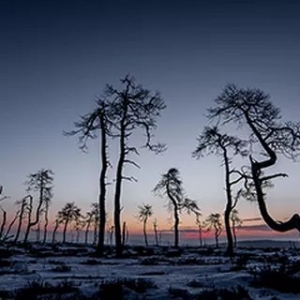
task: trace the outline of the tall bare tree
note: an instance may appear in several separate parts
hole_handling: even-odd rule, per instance
[[[249,152],[244,148],[247,146],[247,142],[240,139],[240,138],[221,133],[216,125],[212,127],[205,127],[203,132],[198,138],[198,145],[196,149],[193,153],[193,156],[199,158],[205,155],[210,154],[214,154],[222,157],[222,162],[224,166],[225,172],[225,186],[227,202],[225,207],[224,220],[226,232],[227,240],[227,246],[226,255],[232,256],[234,251],[233,250],[233,240],[230,222],[230,216],[231,212],[235,207],[237,203],[238,197],[233,200],[232,189],[233,185],[234,185],[241,181],[244,177],[241,172],[237,172],[232,168],[232,160],[233,156],[237,155],[246,156]],[[237,176],[237,173],[241,174]]]
[[[153,215],[153,209],[151,205],[147,204],[143,204],[142,206],[138,206],[139,211],[138,214],[138,218],[143,224],[143,230],[145,245],[148,246],[147,230],[146,229],[148,219]]]
[[[271,229],[281,232],[286,232],[295,229],[300,230],[300,216],[296,213],[288,221],[277,221],[270,215],[265,201],[266,195],[264,188],[264,184],[268,181],[276,178],[288,176],[284,173],[276,173],[265,175],[264,173],[277,163],[278,155],[282,155],[290,159],[295,159],[300,153],[300,123],[287,122],[283,122],[278,108],[273,105],[268,94],[259,89],[244,88],[238,88],[234,85],[228,85],[218,97],[215,101],[216,105],[209,110],[209,118],[215,118],[224,124],[231,123],[236,123],[239,128],[246,126],[250,129],[250,134],[249,139],[254,147],[261,150],[254,152],[249,156],[251,168],[251,173],[254,190],[254,197],[257,201],[262,218]]]
[[[114,125],[114,137],[118,138],[119,144],[119,156],[116,171],[116,178],[114,202],[114,221],[115,233],[116,253],[117,257],[122,255],[121,219],[121,193],[123,180],[136,180],[132,177],[124,176],[124,166],[128,164],[139,167],[137,163],[131,158],[131,154],[139,154],[138,148],[129,144],[129,140],[136,131],[142,131],[145,135],[146,139],[143,147],[147,148],[151,151],[158,153],[164,150],[165,146],[159,143],[152,144],[153,131],[156,129],[156,121],[162,110],[166,107],[159,93],[152,94],[150,91],[135,83],[135,79],[129,76],[121,80],[122,88],[118,89],[112,86],[108,85],[106,89],[106,96],[112,100],[112,104]]]
[[[106,100],[106,96],[102,98],[97,100],[97,106],[92,112],[85,115],[81,117],[80,121],[74,123],[76,129],[70,132],[65,132],[65,135],[79,135],[80,147],[83,151],[87,151],[87,141],[90,139],[94,139],[98,136],[97,133],[99,133],[101,144],[100,157],[101,155],[101,168],[99,180],[99,187],[100,191],[99,196],[99,228],[98,232],[99,234],[97,247],[97,251],[99,255],[103,255],[104,243],[105,235],[106,213],[106,187],[107,183],[106,180],[107,172],[109,164],[109,160],[107,151],[108,147],[108,143],[107,139],[111,134],[111,128],[112,124],[111,117],[111,104]]]
[[[27,209],[28,213],[28,218],[27,225],[24,237],[24,243],[26,243],[28,239],[31,228],[35,226],[39,223],[43,205],[46,203],[50,204],[49,203],[53,195],[52,193],[53,185],[53,174],[52,170],[48,169],[42,169],[37,172],[29,175],[28,179],[25,183],[27,186],[27,191],[37,192],[39,196],[38,201],[37,208],[36,206],[35,217],[32,221],[32,216],[34,208],[33,207],[33,197],[29,200]],[[47,206],[47,210],[45,210],[45,213],[48,217],[48,204]],[[46,221],[45,230],[46,232],[48,223]]]
[[[184,197],[184,191],[182,185],[182,183],[178,169],[174,168],[170,168],[167,173],[163,174],[161,179],[155,187],[154,190],[155,193],[159,193],[161,195],[165,195],[169,198],[168,207],[169,211],[173,211],[174,219],[174,247],[178,248],[179,244],[179,225],[180,219],[179,215],[183,210],[187,210],[188,214],[191,211],[195,213],[200,213],[197,203],[193,200]]]

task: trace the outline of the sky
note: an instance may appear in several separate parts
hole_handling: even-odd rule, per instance
[[[274,104],[279,107],[287,120],[299,121],[300,69],[300,4],[296,1],[226,1],[176,0],[62,1],[26,1],[0,0],[0,139],[0,182],[4,187],[4,194],[12,197],[3,204],[10,213],[14,212],[14,202],[24,196],[26,176],[42,168],[51,168],[55,174],[54,193],[51,209],[52,219],[64,203],[74,201],[85,213],[92,202],[96,202],[99,191],[98,179],[101,162],[99,158],[99,140],[91,141],[87,155],[79,149],[77,137],[65,137],[62,132],[72,130],[74,121],[79,120],[79,116],[89,112],[95,107],[95,100],[102,92],[106,83],[119,86],[119,79],[128,74],[133,75],[139,83],[155,92],[159,90],[167,106],[158,122],[155,139],[167,144],[168,150],[162,155],[157,156],[142,150],[137,160],[141,167],[140,171],[128,167],[125,172],[138,178],[138,183],[125,183],[122,196],[123,217],[132,231],[140,232],[141,226],[135,217],[138,211],[137,206],[146,203],[152,204],[160,229],[171,229],[172,223],[165,207],[167,200],[154,195],[152,191],[162,174],[172,167],[179,169],[186,193],[190,198],[197,200],[204,218],[212,212],[222,213],[225,205],[224,178],[220,158],[212,156],[197,160],[190,155],[197,145],[196,139],[208,122],[205,116],[206,110],[227,83],[234,83],[241,87],[257,87],[269,93]],[[289,178],[276,181],[275,188],[268,193],[267,202],[273,217],[284,220],[299,209],[298,200],[300,189],[298,173],[299,164],[280,158],[277,169],[289,173]],[[255,222],[245,222],[244,226],[253,226],[253,236],[262,234],[256,227],[262,225],[256,203],[248,203],[242,200],[238,205],[241,219],[255,219]],[[113,184],[109,188],[107,203],[110,225],[112,221]],[[111,162],[115,166],[118,150],[115,142],[110,145]],[[194,226],[194,219],[190,216],[182,216],[182,228]],[[132,143],[140,146],[143,142],[137,137],[133,137]],[[109,170],[109,179],[113,182],[115,167]],[[272,232],[265,230],[265,236],[270,236]]]

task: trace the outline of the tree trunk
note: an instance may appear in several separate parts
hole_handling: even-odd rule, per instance
[[[14,239],[14,243],[16,243],[18,241],[20,233],[22,226],[22,224],[24,212],[26,205],[26,198],[29,197],[31,198],[31,196],[26,196],[26,197],[22,199],[21,208],[20,212],[18,225],[16,234]]]
[[[68,223],[70,221],[66,220],[64,225],[63,234],[63,241],[61,242],[65,243],[66,241],[66,235]]]
[[[216,248],[219,248],[218,239],[218,234],[216,230],[215,232],[215,236]]]
[[[156,246],[160,245],[159,244],[158,239],[157,224],[155,222],[153,225],[154,229],[155,239]]]
[[[177,206],[175,207],[174,208],[174,220],[175,218],[174,227],[174,235],[175,233],[174,246],[176,248],[178,248],[179,244],[179,218]]]
[[[54,229],[52,235],[52,244],[56,243],[55,242],[56,233],[59,227],[59,224],[58,220],[56,220]]]
[[[89,230],[91,222],[89,221],[88,221],[85,233],[85,244],[88,244],[88,238]],[[99,246],[99,240],[98,242],[98,248]],[[99,247],[98,250],[99,252]]]
[[[44,245],[47,241],[47,230],[49,222],[48,215],[48,206],[47,204],[45,211],[45,217],[44,232],[43,239],[43,243]]]
[[[36,241],[39,242],[40,242],[40,223],[38,223],[36,231]]]
[[[122,248],[121,231],[120,219],[121,209],[120,201],[121,197],[122,177],[123,166],[124,164],[125,154],[125,129],[121,132],[120,141],[120,154],[117,168],[116,181],[115,195],[114,204],[114,226],[115,236],[116,256],[121,258],[123,250]]]
[[[18,218],[18,213],[19,213],[18,211],[15,215],[15,216],[9,225],[7,230],[3,238],[4,242],[7,238],[8,239],[9,234],[12,227]]]
[[[107,147],[106,126],[104,118],[104,116],[100,116],[101,130],[101,151],[102,167],[99,182],[100,187],[99,204],[100,219],[99,226],[99,233],[97,249],[98,254],[101,256],[103,255],[104,247],[105,234],[106,214],[105,204],[106,198],[106,176],[108,164],[107,152],[106,151]]]
[[[237,243],[236,232],[235,222],[233,222],[232,225],[232,229],[234,241],[234,247],[236,248],[237,247]]]
[[[178,209],[179,211],[178,205],[176,201],[173,197],[170,192],[169,185],[166,186],[167,194],[172,203],[174,211],[174,247],[177,248],[178,248],[179,244],[179,218]]]
[[[126,222],[123,222],[122,235],[122,248],[124,248],[126,240]]]
[[[97,243],[98,229],[98,222],[96,222],[95,225],[94,230],[94,234],[93,245],[96,245]]]
[[[78,229],[76,229],[76,241],[77,245],[79,242],[80,234],[80,230]]]
[[[148,247],[148,242],[146,228],[147,218],[146,218],[143,223],[143,229],[144,239],[146,247]]]
[[[203,246],[202,231],[202,227],[199,223],[198,227],[199,237],[199,242],[201,248]]]
[[[3,217],[1,226],[0,231],[0,240],[2,240],[5,227],[7,219],[7,212],[3,209],[2,208],[2,213]]]
[[[230,216],[232,209],[232,204],[233,206],[232,200],[231,189],[230,178],[229,161],[227,155],[227,151],[225,147],[223,147],[223,154],[225,169],[225,180],[226,188],[227,202],[224,215],[225,231],[226,229],[227,244],[226,255],[231,256],[233,256],[234,252],[233,247],[233,240],[231,228],[230,223]]]

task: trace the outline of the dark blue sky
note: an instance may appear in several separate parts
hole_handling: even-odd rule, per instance
[[[156,136],[170,146],[168,152],[159,158],[144,152],[138,160],[142,167],[141,171],[131,171],[140,179],[138,184],[125,185],[124,195],[125,215],[131,216],[136,214],[136,205],[145,202],[153,203],[156,211],[161,211],[163,200],[154,198],[151,192],[160,175],[172,166],[179,167],[188,194],[199,201],[204,214],[214,211],[222,212],[224,204],[222,171],[217,158],[208,158],[197,162],[190,157],[196,145],[196,137],[206,123],[204,113],[227,82],[234,82],[241,86],[259,87],[272,95],[275,104],[281,107],[285,116],[297,120],[299,111],[300,79],[300,4],[296,1],[152,1],[55,1],[22,1],[2,0],[0,4],[0,135],[1,139],[0,156],[0,181],[4,185],[6,193],[16,199],[24,196],[24,182],[27,174],[43,167],[50,168],[55,172],[55,197],[53,201],[53,213],[67,201],[75,201],[86,210],[90,202],[96,200],[98,188],[97,182],[99,162],[97,151],[98,145],[94,141],[88,155],[83,154],[77,149],[76,138],[65,138],[61,131],[71,129],[78,116],[92,110],[96,96],[100,94],[106,83],[118,84],[118,79],[129,73],[135,76],[138,82],[151,89],[160,91],[168,107],[160,120]],[[256,216],[257,212],[255,205],[243,204],[240,209],[245,216]],[[290,185],[296,186],[292,176],[298,169],[282,162],[291,174]],[[111,145],[112,161],[116,156],[116,145]],[[282,202],[273,202],[275,215]],[[290,213],[286,211],[278,215],[284,218]],[[282,187],[287,187],[289,183],[285,182]],[[111,208],[111,197],[108,201]]]

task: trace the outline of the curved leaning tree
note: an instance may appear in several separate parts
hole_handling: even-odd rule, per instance
[[[300,123],[287,122],[283,122],[278,108],[273,105],[268,94],[258,89],[246,89],[238,88],[234,85],[227,85],[215,101],[216,106],[209,109],[209,119],[217,119],[221,124],[236,123],[239,128],[246,125],[250,130],[249,140],[252,145],[261,149],[260,153],[255,155],[250,155],[251,172],[252,182],[248,187],[253,187],[255,196],[258,204],[261,215],[267,225],[275,231],[284,232],[296,229],[300,232],[300,216],[297,214],[293,215],[290,219],[284,222],[275,220],[269,213],[265,200],[264,186],[272,179],[280,177],[286,177],[288,174],[280,173],[264,175],[269,168],[276,165],[278,155],[283,155],[289,159],[294,160],[300,153]]]

